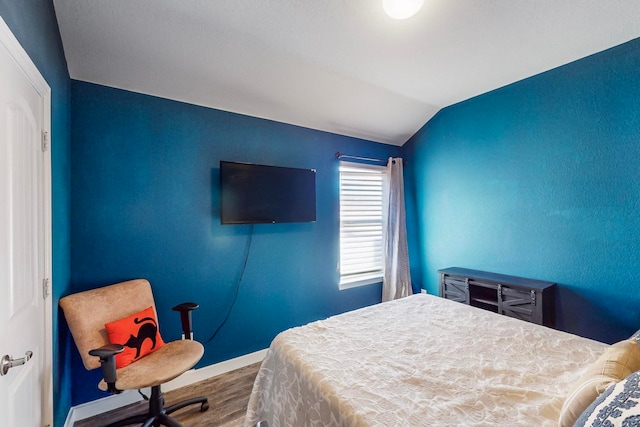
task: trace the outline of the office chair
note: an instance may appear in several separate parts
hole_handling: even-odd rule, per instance
[[[161,385],[177,377],[193,367],[201,359],[205,348],[198,342],[192,340],[191,325],[191,311],[199,307],[194,303],[183,303],[172,309],[180,312],[184,336],[182,340],[164,343],[160,337],[151,286],[147,280],[138,279],[78,293],[61,298],[60,304],[86,369],[91,370],[101,367],[103,378],[98,385],[101,390],[116,394],[122,391],[151,387],[148,413],[113,422],[109,427],[118,427],[140,423],[144,427],[156,426],[183,427],[168,414],[187,406],[200,404],[200,412],[210,408],[206,397],[192,398],[165,408]],[[109,334],[122,336],[121,342],[110,343]],[[116,356],[129,357],[130,365],[120,366],[128,362]],[[127,330],[131,326],[136,330]]]

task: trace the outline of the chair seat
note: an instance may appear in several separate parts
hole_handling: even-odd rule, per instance
[[[123,368],[117,370],[117,380],[115,385],[118,390],[129,390],[157,386],[172,380],[193,367],[200,359],[204,353],[204,347],[199,342],[191,340],[181,340],[167,343],[161,348]],[[107,391],[107,385],[103,380],[97,385],[100,390]]]

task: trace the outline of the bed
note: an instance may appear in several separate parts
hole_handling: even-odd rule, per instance
[[[406,298],[360,309],[282,332],[273,341],[258,372],[248,406],[245,426],[251,426],[260,420],[266,420],[270,427],[311,426],[388,426],[463,425],[556,426],[565,400],[587,367],[597,362],[610,345],[425,294],[418,294]]]

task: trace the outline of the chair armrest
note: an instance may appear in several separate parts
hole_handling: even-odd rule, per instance
[[[192,319],[191,312],[199,307],[199,305],[195,303],[191,302],[186,302],[175,306],[171,310],[180,312],[180,314],[183,332],[183,339],[193,339],[192,326]]]
[[[99,348],[90,350],[88,355],[99,357],[101,365],[103,377],[108,387],[108,392],[115,394],[120,393],[120,390],[116,390],[115,384],[117,377],[115,359],[115,355],[121,353],[124,349],[124,345],[114,344],[109,344]]]

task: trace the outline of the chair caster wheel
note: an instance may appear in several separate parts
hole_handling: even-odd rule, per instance
[[[200,411],[203,412],[207,411],[209,408],[209,403],[207,402],[205,402],[201,404],[201,406]]]

